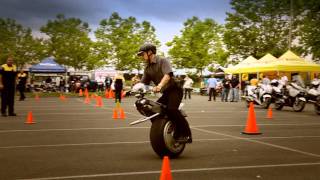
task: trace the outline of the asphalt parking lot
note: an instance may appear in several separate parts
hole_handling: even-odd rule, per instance
[[[65,102],[57,98],[42,98],[38,101],[31,99],[21,102],[16,100],[16,107],[17,117],[0,117],[0,179],[129,179],[159,179],[162,161],[153,151],[149,142],[150,121],[136,126],[130,126],[129,123],[141,117],[133,105],[135,97],[125,98],[122,104],[126,114],[126,119],[112,119],[112,110],[115,105],[111,99],[103,99],[103,107],[95,107],[93,100],[90,105],[84,104],[83,98],[67,98]],[[273,111],[273,119],[266,119],[267,110],[255,107],[256,119],[261,135],[245,135],[241,134],[245,127],[248,111],[244,104],[240,102],[236,103],[207,101],[207,97],[201,96],[194,96],[191,100],[185,101],[185,110],[188,115],[188,120],[191,126],[193,135],[193,143],[187,145],[185,150],[179,158],[170,160],[171,172],[174,179],[206,179],[223,180],[227,179],[248,180],[254,179],[309,180],[320,180],[320,116],[315,114],[312,105],[308,105],[302,113],[293,112],[291,108],[286,107],[281,111]],[[35,124],[25,124],[28,111],[32,111]]]

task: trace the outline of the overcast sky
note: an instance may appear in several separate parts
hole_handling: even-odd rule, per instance
[[[211,18],[219,23],[223,23],[226,16],[226,12],[230,12],[229,0],[0,0],[0,17],[5,18],[7,17],[15,19],[19,23],[25,26],[33,29],[35,35],[39,35],[39,29],[43,24],[44,26],[49,19],[54,19],[57,14],[63,14],[67,17],[77,17],[84,21],[89,23],[92,32],[95,31],[99,24],[100,20],[107,18],[111,15],[112,12],[118,12],[122,18],[131,16],[136,17],[138,22],[149,21],[156,29],[156,33],[162,45],[161,49],[166,52],[168,47],[164,46],[166,42],[171,41],[174,35],[178,35],[183,26],[183,22],[188,18],[195,16],[202,18]],[[92,33],[90,37],[94,37]]]

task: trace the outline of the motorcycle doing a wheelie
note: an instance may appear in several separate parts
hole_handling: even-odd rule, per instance
[[[183,151],[185,147],[186,142],[177,142],[174,137],[175,130],[175,126],[173,122],[168,118],[166,110],[166,106],[162,104],[149,99],[145,97],[148,91],[144,84],[138,83],[132,88],[132,92],[135,93],[136,100],[135,105],[139,113],[143,115],[144,117],[140,119],[130,123],[130,125],[134,125],[145,122],[150,120],[152,124],[150,131],[150,141],[153,149],[160,157],[167,156],[171,158],[177,158]],[[179,110],[185,118],[186,116],[185,112],[182,110],[183,104],[180,104]]]
[[[254,86],[246,86],[247,96],[245,96],[245,101],[248,108],[250,106],[248,105],[252,102],[257,105],[259,105],[264,108],[267,109],[271,103],[271,99],[272,87],[269,85],[259,84],[258,87]]]
[[[316,114],[320,115],[320,80],[316,79],[311,82],[311,86],[309,90],[307,92],[306,98],[308,102],[310,102],[314,104],[314,109],[316,113]]]

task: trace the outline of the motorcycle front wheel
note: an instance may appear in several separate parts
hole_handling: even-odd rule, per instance
[[[168,156],[172,159],[173,158],[177,158],[183,151],[185,147],[185,144],[176,142],[173,136],[175,130],[174,126],[172,122],[164,118],[153,120],[150,132],[150,139],[153,150],[162,158],[164,156]]]
[[[262,107],[265,109],[268,109],[269,105],[270,107],[271,102],[271,98],[268,97],[266,98],[265,99],[262,103]]]
[[[296,112],[301,112],[304,108],[306,104],[306,102],[305,101],[297,100],[296,100],[293,105],[293,110]]]

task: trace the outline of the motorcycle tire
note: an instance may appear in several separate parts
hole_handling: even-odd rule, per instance
[[[160,119],[155,119],[152,123],[151,129],[150,132],[150,141],[153,149],[161,158],[164,156],[169,156],[171,159],[176,158],[182,153],[185,147],[185,144],[176,142],[173,136],[174,134],[174,128],[175,130],[173,123],[167,119],[163,118],[158,118]]]
[[[314,105],[315,110],[316,114],[320,115],[320,95],[317,99],[317,101]]]
[[[297,100],[293,103],[293,107],[292,107],[295,112],[299,112],[303,111],[304,107],[305,107],[306,103],[305,101]]]
[[[270,107],[271,102],[271,98],[265,98],[264,102],[262,102],[262,106],[264,109],[268,109],[269,105]]]
[[[282,104],[278,103],[275,103],[274,105],[276,110],[280,110],[279,111],[283,109],[284,105],[285,104],[280,103]]]

